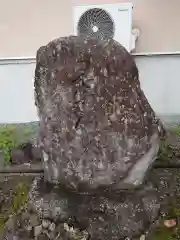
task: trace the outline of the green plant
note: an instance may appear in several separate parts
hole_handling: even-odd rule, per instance
[[[179,148],[174,148],[172,145],[173,142],[179,142],[176,140],[180,139],[180,125],[176,125],[168,129],[168,133],[166,137],[162,139],[160,143],[160,147],[158,155],[158,158],[162,160],[168,160],[173,158],[178,157],[180,156],[180,152]],[[171,140],[169,140],[170,138]],[[171,142],[172,141],[172,144]]]
[[[180,208],[178,205],[178,203],[179,199],[175,198],[176,199],[172,198],[172,199],[169,203],[166,210],[166,216],[162,218],[157,227],[154,229],[152,239],[155,240],[176,240],[180,239],[180,225],[179,221],[180,215]],[[169,228],[164,225],[164,221],[168,219],[175,219],[177,223],[178,224],[174,227],[171,227]]]
[[[26,183],[22,182],[16,186],[16,187],[14,192],[11,206],[8,210],[1,214],[0,212],[0,232],[2,231],[6,222],[9,218],[12,214],[13,215],[17,214],[19,209],[23,208],[27,200],[28,193],[29,187]]]
[[[3,150],[5,164],[9,163],[10,159],[10,156],[11,150],[17,147],[18,147],[18,143],[16,137],[16,128],[14,127],[10,127],[6,128],[7,127],[3,128],[0,128],[0,148],[2,152]]]
[[[170,130],[170,132],[174,133],[176,136],[180,137],[180,124],[176,124],[178,125],[174,125]]]
[[[35,126],[28,125],[24,126],[20,126],[15,124],[11,124],[4,126],[0,126],[0,151],[4,152],[3,153],[4,161],[5,164],[9,164],[10,163],[11,155],[11,151],[16,148],[20,147],[20,145],[27,142],[32,139],[33,136],[36,135],[37,131],[37,127]]]
[[[173,151],[173,150],[165,140],[164,140],[160,142],[160,147],[158,155],[158,158],[163,160],[167,159],[172,158],[174,154]]]

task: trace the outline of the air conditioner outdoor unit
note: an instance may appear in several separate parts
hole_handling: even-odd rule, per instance
[[[74,6],[74,11],[74,34],[77,35],[87,36],[91,36],[95,37],[99,39],[103,39],[112,38],[122,44],[129,52],[131,51],[132,37],[132,7],[133,7],[131,3],[117,3],[113,4],[93,5]]]

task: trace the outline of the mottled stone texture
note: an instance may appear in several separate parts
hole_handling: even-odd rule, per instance
[[[46,186],[43,179],[35,182],[30,195],[30,202],[39,215],[44,218],[51,218],[57,221],[68,221],[73,217],[79,223],[79,227],[87,229],[92,240],[118,240],[124,237],[131,237],[139,234],[152,223],[157,216],[160,207],[158,197],[154,188],[142,184],[147,170],[155,160],[159,147],[159,139],[163,132],[162,123],[157,119],[140,86],[138,70],[132,56],[118,43],[113,40],[100,41],[93,39],[84,39],[80,37],[71,36],[54,40],[46,46],[40,48],[37,53],[37,63],[35,73],[35,101],[40,119],[40,127],[38,142],[42,152],[45,171]]]
[[[119,240],[124,239],[128,236],[131,240],[138,239],[143,232],[149,228],[150,224],[154,222],[158,216],[160,207],[160,194],[150,185],[146,185],[141,189],[129,191],[121,191],[120,193],[112,192],[105,192],[99,191],[99,193],[88,195],[79,194],[67,191],[63,186],[57,186],[50,188],[46,187],[42,178],[36,178],[30,193],[30,199],[29,203],[33,212],[36,212],[40,219],[50,219],[57,223],[60,222],[65,222],[79,229],[88,231],[91,240]]]
[[[40,119],[40,126],[39,143],[43,152],[47,180],[54,183],[63,183],[68,187],[78,191],[95,191],[100,188],[112,188],[119,189],[138,185],[142,183],[144,175],[148,167],[154,160],[158,151],[159,133],[161,123],[157,119],[140,86],[138,70],[132,56],[118,43],[112,40],[102,41],[71,36],[71,37],[60,38],[51,42],[46,46],[40,48],[37,53],[37,63],[35,73],[35,97]]]

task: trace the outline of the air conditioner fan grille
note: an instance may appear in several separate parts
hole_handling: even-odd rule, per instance
[[[98,8],[91,8],[93,9],[88,10],[81,16],[79,20],[77,29],[78,31],[78,35],[88,36],[93,37],[100,39],[106,39],[113,38],[115,29],[114,23],[110,15],[105,10]]]

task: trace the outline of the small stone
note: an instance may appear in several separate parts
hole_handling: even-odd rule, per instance
[[[147,237],[143,234],[142,236],[141,234],[140,240],[145,240],[146,238]]]
[[[70,227],[69,230],[69,232],[75,232],[75,229],[72,227]]]
[[[47,228],[49,227],[50,223],[50,221],[49,220],[45,220],[45,218],[42,222],[42,227],[46,229]]]
[[[29,225],[26,227],[27,231],[31,231],[32,229],[32,227],[33,226]]]
[[[85,230],[83,231],[82,232],[83,238],[80,240],[85,240],[89,239],[89,235],[87,231]]]
[[[54,231],[56,227],[55,223],[52,222],[49,226],[49,230],[53,232]]]
[[[8,182],[8,177],[6,175],[4,178],[4,182]]]
[[[167,228],[175,227],[176,225],[177,224],[175,219],[168,219],[170,220],[166,220],[165,219],[164,224]]]
[[[25,166],[30,167],[31,165],[31,163],[24,163]]]
[[[69,227],[67,223],[64,223],[64,230],[69,231]]]
[[[40,226],[35,226],[34,231],[34,233],[35,237],[39,236],[41,234],[42,230],[42,225],[38,225]]]
[[[12,164],[22,164],[26,161],[24,153],[22,149],[13,149],[11,152],[11,160]]]

